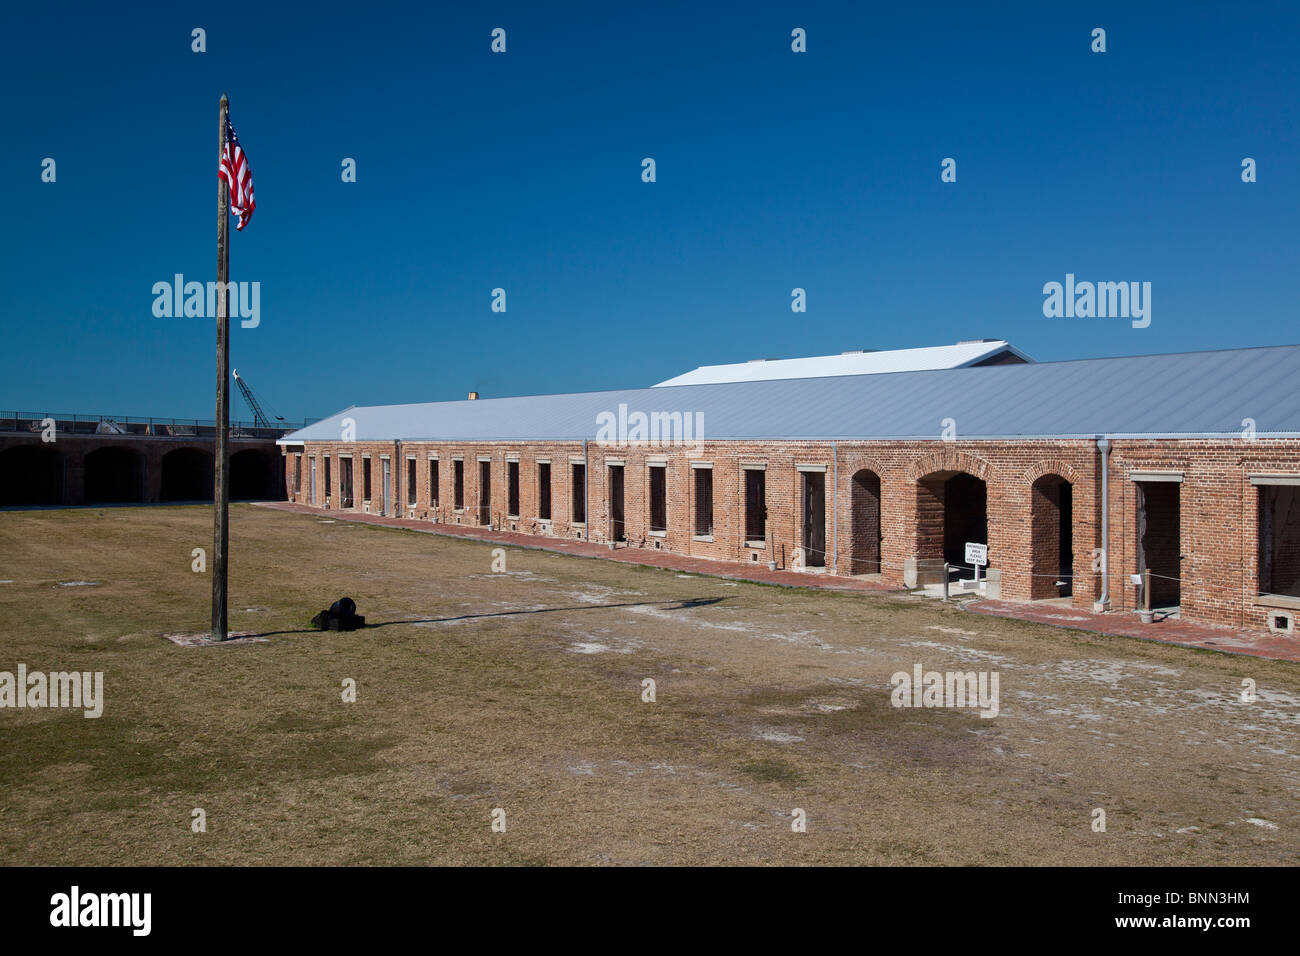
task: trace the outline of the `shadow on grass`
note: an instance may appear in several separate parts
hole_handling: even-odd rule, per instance
[[[369,630],[396,625],[435,624],[470,620],[571,611],[631,607],[652,607],[668,605],[663,610],[690,609],[717,604],[727,599],[721,596],[680,601],[634,602],[573,606],[467,614],[440,618],[414,619],[404,619],[368,624],[360,630]],[[295,634],[330,633],[314,628],[300,628],[257,633],[246,636],[262,638]]]

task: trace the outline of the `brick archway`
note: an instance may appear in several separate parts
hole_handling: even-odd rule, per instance
[[[64,456],[55,448],[43,443],[24,443],[12,445],[0,451],[0,506],[58,505],[64,502]]]
[[[1074,591],[1074,483],[1066,476],[1053,471],[1046,471],[1029,482],[1030,510],[1030,571],[1029,600],[1039,600],[1070,596]]]
[[[943,472],[964,472],[988,484],[994,474],[993,466],[987,460],[954,448],[944,448],[925,455],[912,464],[908,471],[908,477],[912,480],[917,481],[931,474]]]
[[[214,459],[211,449],[186,445],[168,450],[159,458],[159,501],[210,501],[213,495]]]
[[[145,452],[123,445],[110,445],[97,448],[84,456],[84,495],[86,503],[144,503],[147,499],[146,486],[147,462]]]
[[[869,468],[861,468],[852,472],[849,481],[849,540],[848,573],[853,574],[876,574],[882,572],[882,488],[880,473]]]
[[[1046,459],[1035,463],[1021,474],[1021,478],[1026,486],[1030,486],[1041,478],[1048,475],[1056,475],[1067,481],[1072,485],[1078,485],[1084,478],[1072,464],[1064,460],[1058,459]]]

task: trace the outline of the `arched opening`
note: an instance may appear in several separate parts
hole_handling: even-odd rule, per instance
[[[875,574],[881,572],[881,484],[879,476],[873,471],[862,469],[852,475],[850,493],[850,539],[849,572],[853,574]]]
[[[1036,479],[1031,488],[1031,600],[1040,600],[1071,596],[1073,592],[1073,486],[1061,475],[1049,474]]]
[[[161,476],[160,501],[211,501],[213,496],[213,455],[202,450],[191,448],[179,448],[166,453],[161,460]]]
[[[917,534],[918,567],[933,572],[937,567],[942,580],[942,565],[946,563],[956,569],[960,577],[973,576],[974,565],[965,562],[965,545],[969,543],[988,544],[987,487],[983,480],[965,472],[944,471],[929,474],[918,481]],[[993,555],[989,555],[990,567],[994,562]]]
[[[264,500],[278,498],[277,474],[270,456],[260,449],[244,449],[234,454],[230,460],[230,484],[229,499],[234,500]]]
[[[0,453],[0,506],[58,505],[63,502],[63,456],[46,444],[16,445]]]
[[[104,503],[143,502],[145,498],[145,458],[143,454],[121,447],[112,446],[97,449],[84,457],[84,495],[86,503]]]

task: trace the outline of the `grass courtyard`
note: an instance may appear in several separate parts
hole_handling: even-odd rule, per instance
[[[211,548],[211,510],[200,506],[0,512],[0,671],[103,671],[105,704],[99,720],[65,709],[0,709],[0,864],[36,864],[1286,864],[1300,852],[1300,666],[983,617],[915,597],[785,589],[507,547],[505,572],[493,572],[493,545],[243,505],[231,507],[231,623],[261,639],[218,647],[181,647],[162,635],[207,628],[211,576],[191,570],[193,548]],[[1001,713],[989,720],[970,709],[899,709],[890,704],[890,676],[921,663],[926,670],[998,671]],[[355,634],[317,633],[307,626],[313,613],[346,593],[372,625]],[[792,809],[805,810],[808,832],[791,832]],[[207,832],[191,831],[193,809],[206,811]],[[642,702],[643,679],[656,681],[656,702]],[[505,810],[506,832],[492,831],[493,809]],[[1240,700],[1245,678],[1258,686],[1254,702]],[[1094,809],[1106,811],[1106,832],[1093,832]],[[356,681],[356,703],[341,700],[346,679]]]

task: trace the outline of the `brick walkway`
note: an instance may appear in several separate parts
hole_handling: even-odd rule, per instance
[[[1077,629],[1108,635],[1130,637],[1196,648],[1295,662],[1300,662],[1300,640],[1264,631],[1255,631],[1173,619],[1143,625],[1136,614],[1119,611],[1103,614],[1059,605],[1025,604],[977,598],[964,604],[963,609],[976,613]]]
[[[606,545],[483,528],[327,510],[286,502],[258,502],[259,506],[333,519],[408,529],[431,534],[502,544],[514,547],[662,568],[722,578],[801,588],[899,594],[898,588],[859,578],[785,570],[769,571],[765,565],[694,558],[624,546],[611,551]],[[1270,633],[1185,621],[1166,621],[1143,625],[1135,615],[1117,611],[1104,615],[1059,605],[1028,604],[973,598],[961,606],[970,612],[1110,635],[1130,637],[1190,647],[1300,663],[1300,640]]]

